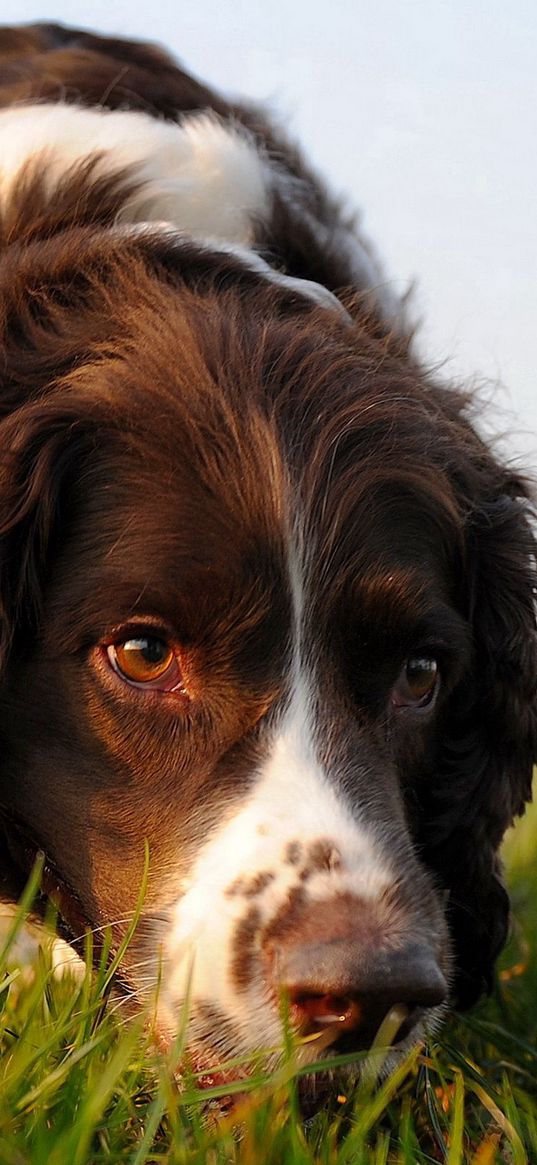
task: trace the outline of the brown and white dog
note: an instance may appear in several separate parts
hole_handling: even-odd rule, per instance
[[[148,839],[151,871],[142,917],[124,964],[125,983],[143,1002],[159,983],[159,1024],[165,1036],[175,1032],[190,981],[191,1046],[203,1064],[279,1043],[279,996],[285,991],[298,1030],[332,1033],[341,1049],[364,1048],[393,1003],[406,1007],[402,1046],[441,1016],[448,999],[467,1006],[490,984],[493,962],[505,939],[508,909],[497,852],[505,829],[528,799],[537,736],[534,544],[526,482],[494,456],[471,427],[469,397],[430,378],[414,359],[402,320],[365,242],[303,161],[255,109],[229,103],[191,78],[158,49],[50,26],[33,26],[0,33],[0,265],[2,325],[0,374],[1,848],[5,895],[17,893],[39,848],[46,854],[45,889],[58,901],[71,934],[110,923],[118,943],[135,907]]]

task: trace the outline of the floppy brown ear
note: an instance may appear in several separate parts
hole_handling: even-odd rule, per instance
[[[0,669],[5,665],[13,641],[16,636],[23,647],[34,636],[39,626],[43,586],[60,519],[60,503],[72,471],[79,466],[89,442],[93,440],[89,418],[80,415],[80,402],[67,400],[61,408],[56,401],[43,399],[23,405],[0,423]]]
[[[20,189],[20,206],[11,209],[12,217],[19,213],[18,228],[24,245],[18,245],[17,223],[0,220],[0,233],[9,226],[11,243],[0,256],[0,649],[4,660],[15,630],[31,635],[39,619],[40,586],[57,520],[62,483],[88,439],[92,403],[89,394],[70,386],[56,394],[55,385],[93,355],[97,345],[109,343],[117,326],[108,297],[121,272],[117,248],[99,230],[73,229],[67,232],[60,248],[52,237],[34,240],[25,216],[25,200],[32,191]],[[38,174],[27,214],[36,214],[39,191]],[[44,218],[36,217],[42,228]]]
[[[484,990],[490,990],[494,961],[506,940],[510,910],[498,850],[505,831],[531,798],[532,767],[537,757],[537,640],[535,610],[537,548],[525,482],[503,473],[504,491],[474,507],[468,521],[468,553],[464,581],[468,617],[473,627],[474,647],[472,668],[452,696],[443,727],[443,739],[437,759],[439,784],[430,799],[422,834],[427,864],[438,872],[442,885],[449,891],[448,912],[455,946],[456,966],[455,998],[460,1007],[471,1005]]]

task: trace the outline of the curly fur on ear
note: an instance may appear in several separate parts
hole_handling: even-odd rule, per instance
[[[509,900],[503,884],[499,847],[506,829],[531,798],[532,765],[537,757],[537,638],[535,617],[536,545],[526,484],[520,478],[500,472],[488,456],[488,469],[504,491],[481,502],[469,515],[467,530],[468,552],[464,581],[468,614],[474,630],[473,669],[451,697],[437,758],[438,783],[430,798],[421,834],[426,863],[436,871],[449,894],[448,915],[455,944],[457,972],[455,995],[459,1007],[469,1007],[484,990],[490,990],[494,961],[506,940],[509,917]]]

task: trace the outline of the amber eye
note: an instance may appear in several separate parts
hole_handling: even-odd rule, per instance
[[[416,656],[408,659],[400,674],[391,694],[392,704],[396,707],[422,708],[431,704],[438,688],[440,675],[437,659],[429,656]]]
[[[156,635],[145,634],[127,638],[109,646],[106,650],[108,658],[114,670],[122,679],[135,686],[163,690],[173,690],[181,686],[181,672],[176,653],[169,643]]]

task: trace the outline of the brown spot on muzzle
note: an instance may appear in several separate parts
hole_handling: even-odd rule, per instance
[[[262,871],[249,880],[242,892],[246,898],[251,898],[255,897],[259,894],[274,880],[275,876],[273,872],[269,871]]]
[[[317,873],[330,873],[340,871],[343,863],[339,849],[329,839],[318,839],[309,846],[306,859],[306,864],[301,870],[299,876],[303,883]]]
[[[288,933],[292,933],[299,920],[303,916],[304,907],[308,900],[305,889],[302,885],[296,885],[290,889],[280,909],[274,917],[263,929],[262,940],[263,947],[273,941],[283,939]]]
[[[303,847],[299,841],[295,840],[287,844],[284,851],[284,859],[285,863],[295,866],[298,865],[301,859]]]
[[[232,941],[232,951],[230,973],[234,987],[239,991],[244,991],[251,987],[256,971],[261,975],[260,957],[263,949],[272,941],[283,940],[288,933],[292,933],[294,926],[302,916],[307,899],[303,886],[297,885],[289,891],[279,911],[270,922],[263,927],[261,913],[258,907],[252,905],[243,919],[238,922]]]
[[[231,945],[232,953],[231,957],[230,974],[234,986],[237,991],[245,991],[252,985],[259,957],[258,942],[261,925],[261,913],[257,907],[252,906],[244,917],[237,924]]]
[[[309,848],[308,857],[309,864],[317,871],[335,871],[340,869],[342,865],[341,855],[337,846],[327,839],[319,839],[313,843]]]
[[[241,896],[245,898],[254,898],[264,890],[275,878],[275,874],[271,871],[262,871],[250,878],[244,876],[240,876],[226,889],[225,893],[226,897]]]

